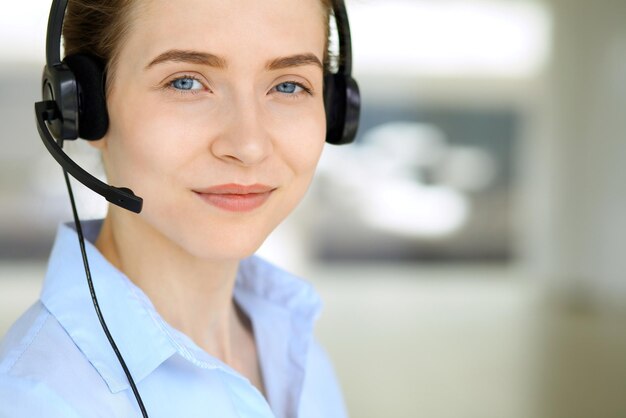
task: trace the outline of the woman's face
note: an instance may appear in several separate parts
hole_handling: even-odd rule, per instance
[[[325,141],[325,117],[323,103],[323,60],[326,36],[321,2],[317,0],[143,0],[122,46],[107,100],[110,117],[109,132],[97,145],[101,150],[110,184],[128,187],[144,199],[144,209],[139,216],[124,212],[134,222],[141,222],[197,257],[208,258],[241,258],[251,254],[300,201],[309,185]],[[258,185],[250,190],[234,186]]]

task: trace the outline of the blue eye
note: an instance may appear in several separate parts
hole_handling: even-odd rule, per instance
[[[181,77],[170,82],[171,87],[178,90],[202,90],[203,86],[197,79],[189,77]]]
[[[304,90],[305,90],[299,83],[291,82],[285,82],[281,83],[276,86],[276,90],[281,93],[288,94],[295,94],[299,93]]]

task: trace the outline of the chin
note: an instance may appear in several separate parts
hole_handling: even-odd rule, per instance
[[[215,261],[220,260],[228,261],[237,260],[241,260],[251,256],[256,252],[263,242],[226,242],[214,241],[207,243],[208,242],[200,243],[187,247],[182,247],[186,252],[193,257],[198,259],[207,261],[211,260]]]
[[[205,229],[194,227],[192,228],[184,228],[186,233],[182,236],[169,238],[175,242],[187,253],[195,258],[205,260],[240,260],[248,257],[254,254],[263,243],[271,231],[266,232],[253,227],[231,228],[209,228]]]

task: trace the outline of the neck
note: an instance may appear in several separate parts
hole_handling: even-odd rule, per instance
[[[147,294],[161,316],[171,325],[186,334],[199,346],[209,353],[228,363],[232,363],[237,354],[232,351],[237,345],[233,343],[240,337],[242,332],[249,331],[249,326],[234,304],[232,296],[239,260],[208,260],[195,257],[154,229],[140,217],[123,211],[109,210],[95,245],[106,258]]]

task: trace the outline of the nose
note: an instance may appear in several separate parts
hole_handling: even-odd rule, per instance
[[[219,129],[220,133],[211,143],[211,152],[219,159],[244,166],[252,166],[260,163],[270,155],[273,149],[272,141],[268,130],[267,121],[264,117],[261,104],[251,95],[245,97],[241,95],[230,103],[227,110],[224,114],[223,129]]]

